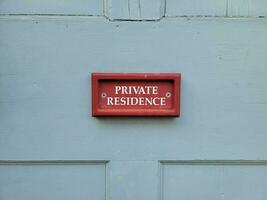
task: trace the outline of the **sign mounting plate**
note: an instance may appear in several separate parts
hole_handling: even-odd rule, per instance
[[[180,114],[180,97],[181,73],[91,73],[92,87],[92,116],[169,116],[178,117]]]

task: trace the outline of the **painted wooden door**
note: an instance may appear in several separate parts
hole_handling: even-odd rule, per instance
[[[267,195],[267,41],[267,0],[202,0],[151,0],[74,0],[50,1],[0,0],[0,200],[7,200],[69,200],[73,199],[86,200],[194,200],[198,199],[267,200]],[[181,118],[91,118],[90,72],[182,72]]]

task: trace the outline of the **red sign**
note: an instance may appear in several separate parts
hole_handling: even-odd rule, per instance
[[[92,73],[92,115],[95,116],[171,116],[178,117],[180,114],[180,91],[181,73]]]

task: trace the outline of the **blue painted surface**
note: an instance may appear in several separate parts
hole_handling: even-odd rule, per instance
[[[202,1],[196,0],[138,0],[62,0],[56,1],[48,0],[50,1],[32,0],[0,0],[0,15],[14,15],[21,14],[25,15],[29,14],[34,15],[34,14],[51,15],[66,15],[99,16],[104,16],[110,20],[158,20],[164,17],[187,16],[193,16],[197,17],[204,16],[231,17],[250,17],[267,16],[267,0],[261,0],[203,0]]]
[[[162,199],[166,200],[187,199],[236,199],[249,200],[253,199],[258,200],[262,200],[267,198],[265,190],[267,183],[266,175],[267,169],[267,165],[226,165],[210,165],[208,164],[204,165],[176,164],[171,163],[167,164],[164,164],[163,171]]]
[[[163,0],[149,0],[151,1],[143,0],[108,0],[110,1],[106,1],[105,12],[105,16],[112,20],[117,20],[115,19],[124,20],[157,20],[161,19],[164,15],[165,11],[165,1]]]
[[[106,192],[105,175],[105,165],[100,163],[98,164],[86,164],[82,163],[68,164],[57,164],[49,163],[51,164],[23,165],[0,165],[0,200],[9,200],[20,199],[25,200],[29,199],[32,200],[36,199],[45,200],[49,199],[52,200],[72,200],[77,198],[83,200],[93,199],[96,200],[101,200],[105,199]]]
[[[191,1],[185,0],[168,0],[166,4],[166,16],[217,16],[226,16],[227,2],[228,1],[233,1],[231,0],[189,0]]]
[[[0,184],[0,200],[23,199],[97,199],[136,200],[159,199],[163,200],[182,199],[194,200],[198,198],[210,200],[217,199],[245,199],[265,200],[267,196],[266,190],[267,154],[267,85],[266,76],[267,18],[209,18],[205,17],[187,18],[164,18],[159,21],[142,22],[118,21],[111,22],[103,17],[61,16],[17,15],[19,16],[0,16]],[[90,73],[95,71],[100,72],[182,72],[182,101],[180,118],[91,118]],[[83,160],[89,163],[76,161]]]
[[[103,15],[103,0],[44,0],[46,1],[40,0],[0,0],[0,14],[44,14],[77,15]]]

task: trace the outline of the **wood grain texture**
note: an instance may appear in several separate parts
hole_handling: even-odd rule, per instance
[[[38,1],[18,0],[0,0],[0,14],[12,14],[35,15],[84,15],[103,16],[103,15],[112,20],[158,20],[165,16],[169,17],[180,16],[213,16],[236,17],[250,17],[267,16],[267,1],[265,0],[201,0],[202,1],[194,0],[149,0],[151,1],[143,0],[80,0],[76,1],[74,0],[46,1],[36,0]]]
[[[226,12],[226,8],[227,4],[226,0],[167,0],[166,3],[166,16],[225,16]]]
[[[267,16],[267,1],[265,0],[229,0],[228,7],[228,16],[233,17],[250,17]]]
[[[164,13],[165,5],[165,1],[163,0],[149,0],[151,1],[143,0],[106,0],[105,7],[105,16],[112,20],[157,20],[163,17]]]
[[[217,1],[211,0],[189,0],[191,1],[185,0],[166,0],[166,16],[210,16],[233,17],[250,17],[267,16],[267,0],[215,0]]]
[[[46,14],[69,15],[103,15],[103,0],[55,0],[57,1],[51,0],[44,0],[46,1],[40,0],[0,0],[0,14]]]

